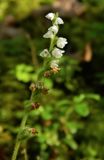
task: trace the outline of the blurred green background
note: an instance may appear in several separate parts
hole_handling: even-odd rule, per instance
[[[104,160],[104,0],[0,0],[0,160],[10,160],[12,154],[16,136],[23,114],[24,107],[23,105],[25,100],[29,98],[30,94],[29,88],[30,84],[36,77],[35,73],[38,67],[42,66],[42,60],[39,56],[40,52],[49,45],[48,39],[43,39],[43,35],[51,24],[44,16],[49,12],[59,12],[60,17],[62,17],[65,23],[60,29],[59,35],[67,38],[69,43],[65,48],[66,52],[61,62],[61,71],[51,79],[46,79],[46,86],[50,88],[49,96],[40,97],[43,104],[38,110],[32,112],[29,117],[27,124],[29,126],[35,127],[38,131],[38,135],[28,140],[27,144],[22,143],[17,160],[24,160],[24,148],[28,149],[27,150],[29,160]]]

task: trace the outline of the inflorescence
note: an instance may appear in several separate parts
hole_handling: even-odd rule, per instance
[[[60,70],[59,67],[59,61],[65,51],[63,49],[67,43],[68,43],[66,38],[60,37],[57,36],[57,34],[59,30],[59,25],[64,24],[64,21],[59,17],[58,16],[57,12],[56,14],[54,13],[48,13],[45,17],[50,20],[52,21],[52,26],[48,29],[47,33],[46,33],[42,36],[45,38],[49,38],[51,40],[50,47],[49,49],[44,49],[40,54],[41,57],[49,59],[48,60],[50,68],[54,71],[56,71]]]

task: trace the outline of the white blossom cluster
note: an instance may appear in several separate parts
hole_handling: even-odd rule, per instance
[[[64,55],[62,54],[66,51],[62,50],[65,46],[68,43],[66,38],[61,37],[57,37],[57,34],[59,30],[59,26],[60,24],[64,24],[64,22],[61,18],[56,15],[58,14],[52,13],[48,13],[45,17],[50,20],[51,20],[53,25],[48,29],[47,33],[46,33],[42,36],[45,38],[50,38],[52,43],[53,43],[53,45],[51,49],[52,50],[44,49],[40,54],[40,56],[45,58],[52,57],[51,61],[50,62],[50,67],[53,68],[58,68],[59,59]]]

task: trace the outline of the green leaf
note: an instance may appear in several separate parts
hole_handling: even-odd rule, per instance
[[[79,103],[81,104],[76,104],[75,107],[75,111],[81,116],[85,117],[89,115],[90,111],[88,105],[85,103]]]
[[[79,103],[83,101],[85,98],[85,94],[81,94],[79,95],[74,97],[74,101],[75,103]]]
[[[91,93],[87,94],[86,93],[86,98],[88,98],[98,101],[100,100],[100,95]]]
[[[71,133],[74,134],[76,133],[79,127],[79,123],[72,121],[74,122],[71,122],[67,123],[67,127],[69,128]]]
[[[50,113],[46,111],[46,112],[43,113],[42,116],[43,119],[46,120],[52,119],[52,117],[51,113]]]
[[[65,99],[60,101],[57,103],[58,108],[59,107],[64,107],[65,105],[65,107],[69,105],[69,100]]]
[[[33,67],[25,64],[20,64],[16,66],[15,72],[16,78],[20,81],[26,82],[26,83],[32,80],[32,78],[33,72],[32,74],[33,70]]]
[[[67,134],[65,140],[64,140],[66,144],[70,146],[73,150],[76,150],[78,147],[77,143],[76,143],[71,134]]]

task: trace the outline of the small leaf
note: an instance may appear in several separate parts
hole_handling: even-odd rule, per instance
[[[52,114],[48,112],[45,112],[42,114],[42,118],[45,120],[53,119],[52,118]]]
[[[76,133],[79,127],[79,124],[78,123],[73,121],[74,122],[71,122],[67,123],[67,127],[69,128],[71,133],[74,134]]]
[[[100,100],[100,96],[101,95],[90,93],[86,95],[86,97],[94,100],[99,101]]]
[[[31,66],[24,64],[20,64],[16,66],[15,72],[16,78],[20,81],[26,82],[26,83],[30,81],[31,81],[32,77],[33,72],[32,74],[33,70],[34,71],[32,66]]]
[[[74,97],[74,102],[77,103],[78,103],[82,102],[85,98],[86,97],[85,94],[81,94],[79,95]]]
[[[85,103],[81,103],[77,105],[75,105],[75,111],[81,116],[85,117],[89,115],[90,111],[88,105]]]
[[[67,135],[66,136],[65,140],[64,140],[66,144],[70,146],[73,150],[75,150],[79,147],[78,146],[76,142],[73,138],[72,135],[69,134]]]

